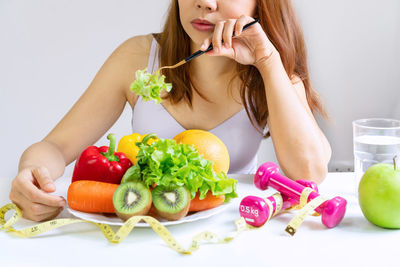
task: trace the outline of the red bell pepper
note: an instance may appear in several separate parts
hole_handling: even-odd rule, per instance
[[[98,147],[94,146],[90,146],[85,149],[78,158],[75,165],[72,177],[72,182],[80,180],[91,180],[105,182],[109,183],[120,184],[122,177],[128,168],[132,166],[131,161],[121,152],[115,152],[115,134],[108,134],[107,139],[111,141],[109,147],[105,146]]]

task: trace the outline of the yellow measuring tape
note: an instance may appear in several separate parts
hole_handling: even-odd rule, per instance
[[[266,198],[264,199],[269,209],[269,214],[268,218],[266,222],[268,222],[270,219],[281,211],[283,204],[283,199],[280,193],[275,193],[275,194],[271,196],[273,197],[275,201],[276,207],[274,212],[271,211],[273,211],[273,207],[272,202],[267,199],[269,198]]]
[[[0,208],[0,230],[11,232],[21,237],[29,238],[54,229],[67,225],[77,223],[89,223],[94,225],[99,228],[108,241],[112,243],[118,243],[125,239],[128,234],[133,230],[137,223],[143,220],[150,225],[153,230],[160,236],[169,247],[181,254],[190,254],[194,251],[198,250],[203,240],[209,243],[227,243],[231,241],[242,232],[248,229],[256,229],[246,223],[243,217],[235,221],[236,230],[230,233],[225,237],[222,238],[213,232],[207,231],[202,232],[193,237],[189,248],[185,249],[179,244],[167,229],[156,219],[150,216],[136,216],[129,218],[115,233],[109,225],[80,219],[64,218],[47,221],[21,230],[17,230],[12,227],[22,216],[22,212],[18,206],[11,202]],[[307,203],[308,197],[313,190],[307,187],[301,192],[300,200],[298,205],[286,210],[300,209],[297,215],[290,221],[285,230],[288,233],[293,236],[307,216],[312,214],[317,207],[328,199],[320,196]],[[266,201],[270,211],[268,220],[275,215],[281,210],[283,201],[281,195],[278,193],[273,195],[276,203],[276,211],[272,213],[273,207],[271,201]],[[5,221],[5,214],[13,209],[15,212],[9,220]]]
[[[307,203],[308,198],[311,192],[315,191],[309,187],[305,187],[301,194],[299,202],[299,204],[295,206],[288,209],[286,210],[300,209],[300,210],[296,215],[288,224],[285,230],[288,233],[292,236],[294,235],[307,216],[311,215],[316,216],[317,216],[321,215],[317,213],[316,214],[315,209],[328,199],[320,195],[309,202]]]
[[[245,230],[254,228],[246,224],[243,217],[235,221],[236,231],[229,233],[227,237],[221,238],[216,234],[208,231],[203,232],[193,237],[190,247],[188,249],[184,249],[173,237],[169,231],[156,219],[150,216],[136,216],[132,217],[121,226],[115,234],[110,226],[106,224],[98,223],[86,220],[67,218],[50,220],[21,230],[17,230],[12,227],[22,216],[22,210],[12,202],[0,208],[0,230],[4,230],[8,232],[12,232],[18,236],[27,238],[32,237],[51,230],[57,228],[67,225],[77,223],[90,223],[98,227],[110,243],[119,243],[130,233],[138,222],[142,220],[149,224],[152,228],[164,241],[169,247],[181,254],[191,254],[191,252],[198,250],[202,241],[206,241],[209,243],[227,243],[231,241],[239,234]],[[10,210],[15,210],[15,212],[9,220],[5,221],[5,214]]]

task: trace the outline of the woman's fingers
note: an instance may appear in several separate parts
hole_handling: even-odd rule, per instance
[[[202,43],[200,50],[204,51],[210,46],[211,42],[211,41],[210,39],[206,39],[203,41],[203,45]]]
[[[259,43],[257,38],[253,40],[254,36],[263,38],[262,34],[266,35],[260,27],[249,30],[249,34],[244,35],[242,34],[244,26],[249,23],[254,21],[254,18],[242,15],[239,19],[230,19],[218,22],[215,26],[214,31],[211,38],[208,38],[202,43],[201,50],[205,51],[209,46],[212,41],[213,49],[206,53],[210,56],[223,56],[234,59],[241,64],[249,65],[255,63],[255,57],[253,44],[258,42]],[[260,32],[262,32],[260,36]]]
[[[55,191],[55,187],[46,168],[28,168],[21,171],[13,181],[9,197],[12,202],[19,206],[23,213],[23,217],[31,220],[40,221],[55,217],[60,213],[66,204],[66,202],[64,198],[60,196],[55,196],[48,193]]]
[[[31,182],[27,180],[19,180],[18,182],[18,186],[19,190],[26,198],[32,202],[43,204],[49,206],[57,207],[61,207],[65,206],[65,199],[60,196],[57,196],[51,195],[43,191],[37,187]]]
[[[38,167],[33,169],[32,170],[32,174],[38,183],[39,187],[45,191],[48,192],[54,192],[56,189],[53,180],[51,179],[49,171],[48,172],[47,168],[42,167]]]
[[[248,16],[246,16],[242,15],[236,22],[235,27],[235,36],[239,36],[242,32],[243,31],[243,27],[247,24],[254,21],[254,19]]]
[[[230,19],[226,21],[224,25],[223,36],[223,40],[225,48],[231,48],[232,46],[232,37],[236,22],[236,20],[234,19]]]
[[[64,197],[52,195],[37,187],[41,185],[47,184],[46,179],[40,176],[45,171],[29,169],[27,169],[20,172],[17,177],[13,180],[12,185],[11,193],[19,192],[27,199],[32,202],[43,204],[48,206],[57,207],[64,207],[66,203]]]
[[[13,190],[10,194],[10,198],[12,202],[16,204],[21,208],[24,219],[25,218],[36,221],[42,221],[42,220],[57,216],[63,209],[62,207],[47,206],[43,204],[32,202],[23,194],[17,190]]]
[[[216,25],[214,29],[213,38],[212,36],[213,49],[215,53],[219,53],[221,49],[222,43],[222,36],[224,29],[225,21],[219,21]]]

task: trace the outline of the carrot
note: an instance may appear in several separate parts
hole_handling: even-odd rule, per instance
[[[153,203],[152,203],[151,207],[147,215],[155,217],[153,216],[156,216],[157,212],[156,214],[156,210]]]
[[[111,213],[115,213],[113,202],[113,196],[114,192],[119,185],[118,184],[114,184],[95,181],[84,180],[80,180],[74,182],[69,186],[67,196],[68,203],[71,208],[78,211],[94,213],[96,212]]]
[[[202,200],[199,199],[199,192],[197,192],[195,197],[191,200],[189,210],[189,212],[200,211],[217,207],[223,203],[225,199],[225,195],[222,195],[218,196],[212,195],[212,191],[208,191],[205,198]]]

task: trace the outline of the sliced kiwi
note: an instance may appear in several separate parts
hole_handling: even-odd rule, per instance
[[[188,212],[190,204],[190,192],[184,187],[168,188],[160,186],[156,186],[152,192],[153,204],[158,215],[163,218],[171,221],[178,220],[185,216]]]
[[[143,183],[139,182],[128,182],[119,185],[115,191],[113,195],[113,202],[116,213],[121,219],[126,220],[133,216],[138,215],[145,215],[149,210],[151,206],[152,202],[152,196],[150,190]]]

